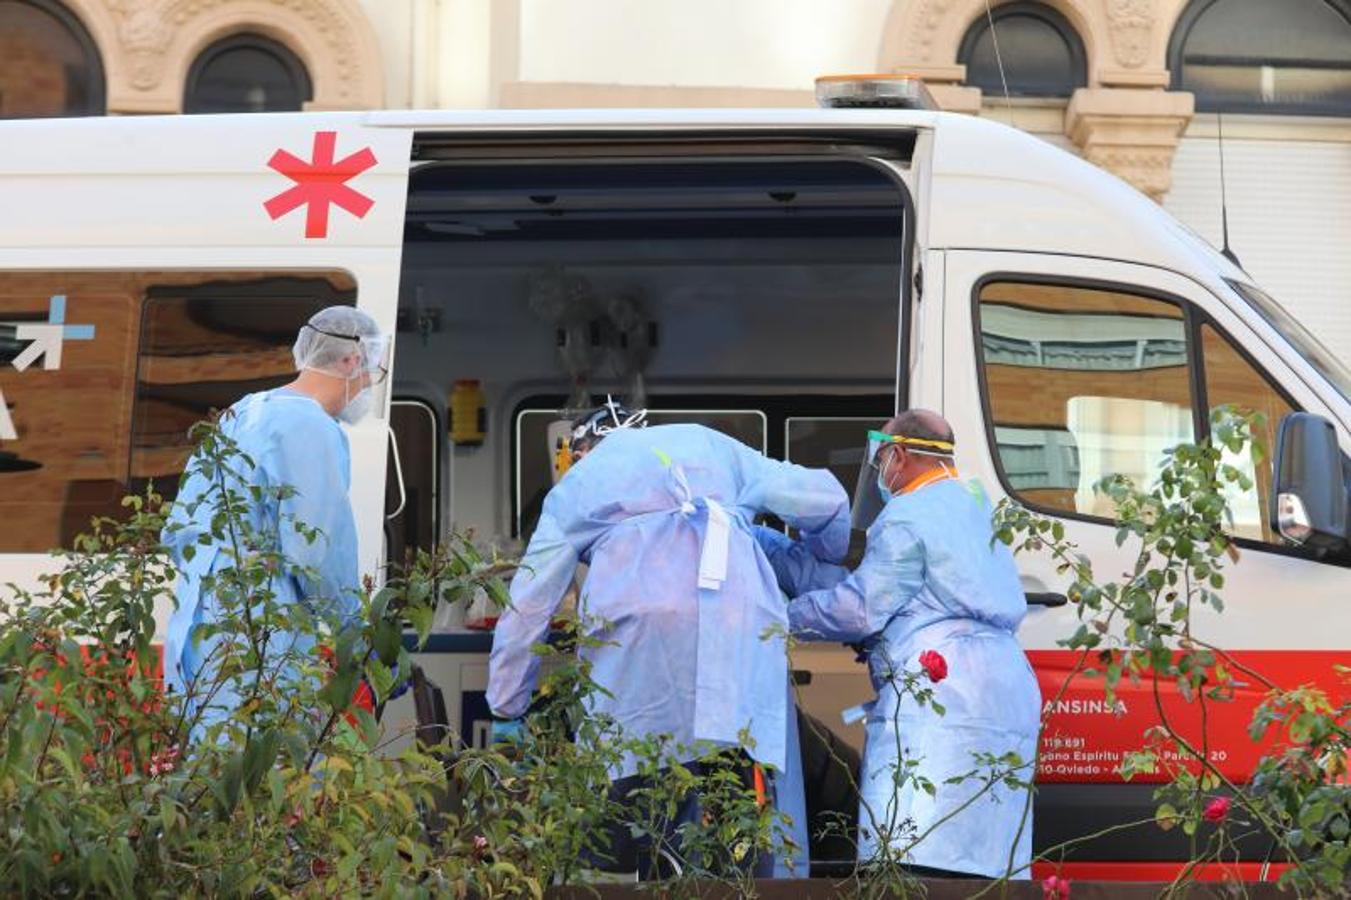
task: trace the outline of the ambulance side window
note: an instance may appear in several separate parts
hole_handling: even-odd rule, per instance
[[[1295,409],[1285,396],[1256,368],[1245,358],[1230,340],[1207,322],[1199,328],[1207,403],[1210,410],[1226,404],[1234,405],[1243,413],[1259,413],[1264,419],[1256,436],[1265,450],[1264,458],[1255,464],[1250,454],[1225,459],[1245,472],[1254,480],[1252,490],[1240,491],[1236,484],[1228,497],[1234,519],[1233,533],[1237,536],[1279,545],[1284,542],[1272,531],[1267,514],[1273,477],[1271,455],[1274,450],[1276,430],[1282,418]]]
[[[977,308],[981,365],[987,410],[998,467],[1009,493],[1031,506],[1050,511],[1110,518],[1113,506],[1093,488],[1105,476],[1120,472],[1145,485],[1151,482],[1168,448],[1195,438],[1186,318],[1178,303],[1115,290],[1073,285],[994,281],[980,287]]]
[[[387,461],[385,514],[386,518],[387,561],[403,565],[416,550],[431,550],[439,539],[440,505],[439,481],[441,469],[442,439],[443,430],[437,413],[427,402],[415,399],[394,399],[391,404],[389,424],[395,441]],[[393,455],[396,446],[398,454],[398,469]]]
[[[320,307],[355,300],[355,285],[346,273],[306,274],[303,278],[275,272],[10,272],[0,273],[0,534],[0,553],[41,553],[71,545],[76,535],[88,530],[91,517],[120,515],[123,495],[142,492],[152,481],[157,492],[171,498],[191,448],[188,433],[193,424],[250,392],[276,386],[294,376],[290,348],[300,325]]]

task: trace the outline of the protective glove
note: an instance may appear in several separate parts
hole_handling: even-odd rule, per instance
[[[524,721],[521,717],[513,719],[494,719],[491,724],[489,741],[490,745],[511,744],[516,744],[521,742],[524,736]]]

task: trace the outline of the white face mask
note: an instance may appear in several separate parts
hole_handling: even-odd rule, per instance
[[[374,396],[369,386],[358,391],[356,395],[347,400],[344,406],[338,413],[338,419],[348,424],[355,424],[369,414],[373,405]],[[350,379],[345,385],[345,396],[351,382]]]

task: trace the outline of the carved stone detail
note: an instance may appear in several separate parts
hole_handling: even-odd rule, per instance
[[[1123,179],[1139,190],[1157,201],[1161,201],[1171,187],[1171,168],[1175,147],[1121,148],[1091,147],[1084,150],[1083,158]]]
[[[905,38],[903,57],[906,61],[922,62],[932,62],[934,49],[933,45],[935,37],[946,16],[951,13],[954,0],[911,0],[917,8],[907,19],[909,26]]]
[[[173,34],[157,6],[156,0],[114,0],[109,5],[117,20],[117,32],[123,53],[128,57],[130,84],[138,90],[150,90],[158,86],[163,76],[164,58],[172,41]]]
[[[1120,65],[1127,68],[1140,68],[1148,59],[1155,20],[1154,0],[1106,0],[1108,28],[1115,57]]]
[[[1161,201],[1171,187],[1171,166],[1178,142],[1193,114],[1193,98],[1189,93],[1131,89],[1099,89],[1077,90],[1066,112],[1066,133],[1079,148],[1085,159],[1110,171],[1157,201]]]
[[[289,46],[307,65],[315,91],[313,106],[320,108],[362,108],[382,105],[381,69],[376,38],[356,0],[104,0],[102,5],[111,18],[115,40],[100,47],[111,62],[109,92],[110,111],[177,111],[181,99],[184,79],[193,59],[210,41],[234,31],[257,30]],[[120,84],[113,84],[112,71],[121,72]]]

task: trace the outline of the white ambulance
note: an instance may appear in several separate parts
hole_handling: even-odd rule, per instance
[[[1234,498],[1239,558],[1225,592],[1226,612],[1199,620],[1205,636],[1284,684],[1332,680],[1351,643],[1351,574],[1346,522],[1346,451],[1351,449],[1351,374],[1242,271],[1125,183],[1033,137],[986,120],[919,109],[410,112],[112,118],[0,122],[0,582],[29,583],[54,564],[47,555],[149,480],[172,493],[191,424],[247,392],[286,380],[295,330],[317,307],[354,302],[396,335],[393,401],[383,415],[352,428],[354,502],[365,571],[458,529],[509,552],[524,547],[551,484],[560,412],[609,393],[643,399],[654,421],[703,421],[775,457],[832,469],[852,488],[867,430],[902,407],[929,406],[954,422],[962,474],[1062,521],[1070,535],[1109,575],[1127,562],[1092,484],[1112,471],[1148,479],[1168,446],[1206,435],[1208,410],[1231,402],[1267,413],[1269,446],[1288,413],[1310,413],[1285,430],[1283,467],[1256,466],[1254,491]],[[1143,692],[1106,705],[1099,684],[1077,683],[1050,711],[1035,815],[1038,848],[1150,814],[1151,785],[1121,782],[1114,768],[1154,719]],[[469,741],[482,738],[488,631],[447,615],[420,662],[445,693],[447,721]],[[1021,634],[1050,698],[1075,658],[1057,645],[1078,623],[1049,560],[1021,559],[1030,610]],[[819,645],[796,652],[804,707],[856,745],[862,732],[840,725],[839,711],[868,698],[867,680],[849,651]],[[1143,879],[1172,872],[1187,849],[1153,828],[1076,850],[1064,873]],[[1256,756],[1242,729],[1260,688],[1255,685],[1211,724],[1215,761],[1241,779]],[[1268,847],[1249,846],[1242,874],[1256,877]],[[392,728],[413,719],[406,700],[385,713]]]

